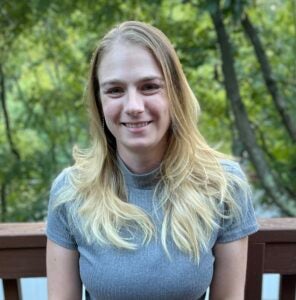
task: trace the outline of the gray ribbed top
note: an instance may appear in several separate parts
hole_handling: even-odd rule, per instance
[[[239,221],[233,221],[225,220],[220,222],[221,228],[213,232],[207,250],[202,251],[199,265],[192,262],[188,256],[178,250],[172,241],[168,239],[168,244],[171,260],[166,256],[159,238],[153,240],[147,245],[141,245],[142,239],[141,232],[135,228],[134,232],[128,232],[128,236],[140,246],[135,251],[120,249],[106,245],[88,244],[79,228],[79,223],[69,224],[68,207],[69,203],[54,210],[49,209],[47,227],[47,235],[49,239],[63,247],[78,251],[80,255],[79,262],[81,280],[85,286],[87,293],[87,299],[134,300],[196,300],[203,296],[210,284],[213,273],[213,264],[215,259],[212,250],[215,243],[225,243],[239,239],[252,233],[258,229],[251,201],[237,188],[235,196],[243,211],[243,219]],[[119,165],[124,177],[128,194],[128,201],[144,210],[155,224],[159,235],[163,214],[162,209],[155,210],[152,200],[155,185],[158,180],[159,172],[158,168],[148,173],[139,175],[132,173],[119,159]],[[71,167],[63,171],[55,180],[51,190],[49,208],[54,202],[57,194],[63,186],[68,184],[67,173],[71,171]],[[223,163],[225,170],[245,178],[238,164],[228,161]]]

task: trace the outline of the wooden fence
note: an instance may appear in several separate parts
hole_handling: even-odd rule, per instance
[[[281,275],[279,300],[295,300],[296,282],[296,218],[277,218],[275,219],[259,219],[260,230],[249,238],[248,264],[247,269],[247,277],[245,295],[245,300],[260,300],[262,292],[262,277],[264,273],[278,273]],[[0,226],[0,277],[3,281],[5,300],[21,300],[21,295],[20,278],[31,277],[46,277],[45,258],[46,238],[44,234],[44,223],[2,223]]]

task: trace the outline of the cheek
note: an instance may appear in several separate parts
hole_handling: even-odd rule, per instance
[[[107,123],[114,122],[118,121],[120,119],[121,109],[120,105],[117,103],[115,102],[106,101],[102,102],[102,107],[105,119]]]
[[[159,103],[154,103],[156,104],[150,107],[150,111],[155,115],[156,115],[161,123],[170,123],[170,112],[169,107],[167,102],[157,102]]]

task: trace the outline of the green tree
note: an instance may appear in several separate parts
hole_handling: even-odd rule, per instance
[[[295,24],[293,20],[293,1],[268,1],[200,0],[182,1],[178,0],[128,1],[74,1],[41,0],[12,2],[2,0],[0,7],[0,94],[1,98],[0,123],[0,156],[1,220],[13,221],[40,220],[46,215],[48,194],[51,181],[63,167],[72,164],[71,147],[77,143],[86,148],[88,144],[88,127],[83,98],[83,94],[91,55],[99,38],[114,24],[132,19],[148,22],[162,29],[173,42],[190,83],[201,104],[203,113],[198,126],[212,145],[218,145],[221,150],[234,153],[245,161],[252,161],[248,169],[255,189],[264,191],[262,201],[279,207],[285,215],[295,215],[295,184],[296,162],[295,145],[284,121],[286,115],[295,116],[296,75],[295,56]],[[259,60],[256,48],[246,27],[246,15],[260,42],[261,48],[269,65],[269,75],[262,73],[264,63]],[[268,84],[271,77],[284,103],[284,114],[279,113]]]

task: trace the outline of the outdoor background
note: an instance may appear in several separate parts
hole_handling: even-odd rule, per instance
[[[0,167],[0,222],[45,220],[49,191],[52,180],[64,167],[73,164],[71,153],[74,143],[86,148],[88,144],[88,125],[83,96],[91,55],[99,39],[112,25],[127,20],[138,20],[147,22],[161,29],[174,44],[190,84],[200,103],[203,112],[198,126],[210,144],[220,150],[239,157],[253,187],[257,216],[268,208],[274,215],[296,216],[296,153],[295,149],[296,137],[296,0],[223,0],[218,8],[216,0],[201,1],[161,0],[142,1],[132,0],[120,1],[50,0],[10,1],[0,0]]]

